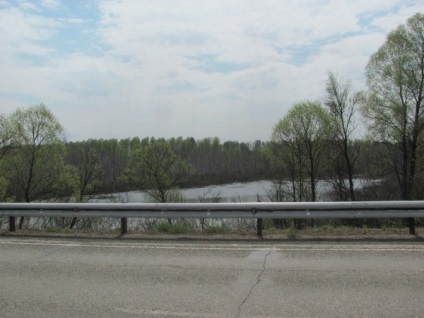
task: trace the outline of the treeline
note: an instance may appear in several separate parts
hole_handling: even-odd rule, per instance
[[[92,190],[98,193],[117,192],[132,190],[139,190],[121,176],[128,167],[131,157],[135,152],[153,145],[164,143],[168,144],[177,156],[191,165],[195,173],[192,178],[184,182],[181,186],[186,187],[192,187],[235,182],[241,182],[267,179],[271,178],[270,164],[267,154],[268,143],[258,141],[251,143],[232,141],[221,142],[218,138],[205,138],[198,141],[191,137],[185,138],[180,137],[167,139],[150,137],[141,138],[136,137],[119,140],[115,139],[92,139],[84,141],[66,143],[67,150],[66,163],[76,167],[85,163],[81,153],[89,154],[96,163],[96,188]]]
[[[290,181],[290,167],[282,166],[277,166],[275,155],[280,159],[289,154],[289,149],[283,145],[270,141],[256,141],[251,143],[232,141],[221,142],[217,137],[197,140],[192,137],[184,138],[180,137],[167,139],[150,137],[141,138],[136,137],[119,140],[115,139],[92,139],[84,141],[66,143],[67,150],[66,163],[77,168],[89,162],[87,155],[93,157],[91,162],[96,162],[96,168],[85,167],[87,171],[92,170],[92,174],[96,179],[96,187],[91,190],[97,193],[121,192],[141,189],[122,177],[124,173],[129,167],[130,161],[135,152],[149,147],[156,144],[166,143],[180,159],[190,164],[194,171],[193,176],[180,185],[184,188],[261,180],[274,180],[278,182],[280,176],[284,182]],[[355,177],[367,178],[372,182],[376,179],[381,177],[373,166],[378,162],[378,150],[385,147],[380,143],[357,139],[353,143],[359,154],[357,159],[358,167],[355,171]],[[318,171],[317,179],[329,182],[335,178],[336,168],[332,164],[330,153],[326,153],[322,158],[324,169]],[[327,140],[329,146],[335,142]],[[80,155],[86,153],[85,159]]]
[[[311,190],[305,168],[292,161],[293,155],[291,147],[287,143],[274,140],[264,142],[258,140],[251,143],[232,141],[221,142],[217,137],[197,140],[192,137],[163,139],[154,137],[118,139],[93,139],[75,142],[66,142],[61,135],[62,127],[57,131],[41,124],[46,122],[55,123],[56,128],[61,127],[51,112],[44,105],[40,105],[19,110],[9,118],[2,117],[3,127],[13,127],[13,138],[7,138],[6,129],[3,134],[1,192],[3,200],[22,202],[31,202],[37,200],[53,200],[62,201],[69,200],[83,202],[98,194],[121,192],[133,190],[145,190],[149,187],[157,187],[164,180],[158,180],[156,184],[146,184],[140,181],[134,182],[126,176],[132,174],[142,179],[156,172],[136,169],[135,162],[148,159],[138,155],[145,150],[165,145],[173,151],[166,156],[176,155],[177,159],[189,164],[193,172],[190,177],[177,184],[168,184],[169,188],[193,187],[260,180],[275,180],[276,189],[270,189],[267,200],[282,201],[312,201]],[[349,141],[350,151],[356,152],[354,178],[361,178],[363,187],[358,187],[358,199],[367,200],[400,199],[395,190],[388,191],[392,181],[381,167],[381,157],[387,147],[384,143],[357,139]],[[342,163],[335,164],[335,145],[338,141],[326,139],[323,145],[328,150],[319,156],[320,166],[316,168],[313,175],[316,180],[324,181],[332,186],[332,190],[326,198],[320,196],[319,200],[349,200],[345,170]],[[157,160],[152,160],[151,166],[162,168]],[[287,195],[291,191],[298,191],[301,195]],[[299,157],[297,161],[306,163],[308,159]],[[154,158],[156,152],[152,151],[147,155]],[[374,181],[378,180],[384,180],[384,186]],[[19,139],[18,127],[22,135]]]

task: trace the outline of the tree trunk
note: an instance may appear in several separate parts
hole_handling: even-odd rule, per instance
[[[20,217],[19,225],[18,228],[21,229],[23,228],[24,220],[25,222],[25,217],[21,216],[23,217]]]
[[[73,217],[73,218],[70,225],[70,229],[73,229],[74,225],[75,226],[77,222],[77,217]]]

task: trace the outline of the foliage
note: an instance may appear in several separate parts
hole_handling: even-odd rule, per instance
[[[66,153],[66,149],[64,145],[64,130],[58,121],[45,105],[42,104],[24,109],[19,109],[10,115],[10,122],[14,146],[5,160],[8,167],[7,176],[10,182],[11,191],[18,201],[22,201],[29,202],[45,198],[56,191],[60,185],[60,180],[64,167],[64,160]]]
[[[169,144],[163,141],[158,141],[143,148],[135,150],[130,159],[129,168],[125,177],[130,183],[140,188],[155,202],[174,202],[181,199],[179,193],[175,191],[178,187],[182,185],[194,175],[194,171],[190,165],[175,154]]]
[[[293,201],[301,201],[305,200],[306,191],[304,187],[303,180],[305,176],[309,176],[311,195],[310,200],[316,201],[317,197],[316,188],[316,181],[321,168],[322,160],[324,154],[328,146],[328,141],[332,139],[333,130],[333,126],[329,115],[323,107],[319,104],[314,102],[307,101],[295,104],[283,118],[278,122],[273,131],[272,139],[275,143],[285,147],[286,152],[284,164],[288,165],[292,169],[291,180],[293,187]]]
[[[1,176],[0,177],[0,202],[4,200],[6,196],[8,184],[8,180],[5,177]]]
[[[184,223],[179,222],[181,223],[169,224],[168,222],[162,221],[158,223],[157,223],[154,228],[155,230],[161,233],[178,234],[182,234],[187,233],[191,230],[190,226]]]
[[[136,137],[118,140],[114,139],[105,140],[101,139],[67,143],[68,153],[66,163],[77,166],[78,149],[86,147],[94,151],[99,159],[99,166],[102,173],[97,179],[93,192],[113,192],[133,190],[138,190],[140,186],[129,183],[128,178],[122,178],[123,171],[127,170],[130,159],[138,151],[158,142],[168,143],[178,157],[190,164],[196,172],[196,177],[184,182],[184,187],[191,187],[236,182],[252,181],[269,178],[269,162],[266,152],[267,143],[258,140],[252,143],[229,141],[221,143],[218,138],[206,138],[199,140],[190,137],[185,139],[181,137],[168,139],[140,138]]]
[[[291,239],[295,239],[298,235],[298,231],[295,226],[294,223],[289,229],[288,227],[287,233],[287,237]]]
[[[103,169],[100,164],[100,158],[95,148],[90,145],[90,143],[81,143],[77,144],[73,143],[68,145],[68,161],[74,169],[73,173],[74,175],[73,189],[74,197],[76,202],[86,202],[92,197],[87,194],[95,194],[97,188],[100,184],[103,173]]]
[[[11,127],[10,119],[6,116],[4,114],[0,114],[0,160],[5,156],[8,151],[12,148],[13,144],[13,135]]]
[[[397,181],[400,192],[399,197],[404,200],[417,198],[421,191],[417,191],[416,184],[417,174],[423,174],[423,168],[416,166],[421,159],[419,149],[424,129],[423,120],[424,78],[424,14],[418,13],[408,19],[406,24],[400,26],[389,34],[386,41],[370,59],[366,69],[368,92],[362,96],[362,112],[369,122],[369,131],[374,139],[383,143],[387,146],[386,152],[381,162],[391,170],[393,178]]]
[[[0,200],[3,200],[6,196],[8,185],[8,180],[4,177],[5,173],[5,168],[2,161],[3,157],[9,152],[13,145],[13,134],[12,136],[10,121],[8,117],[0,113],[0,174]]]

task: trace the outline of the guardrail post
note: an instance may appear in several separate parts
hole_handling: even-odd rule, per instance
[[[11,232],[15,232],[16,230],[16,217],[14,216],[10,216],[9,219],[9,231]]]
[[[412,235],[416,235],[415,224],[415,218],[410,218],[408,219],[409,227],[409,233]]]
[[[260,239],[261,238],[263,237],[262,230],[263,224],[263,220],[262,218],[258,218],[257,221],[257,235]]]
[[[121,218],[121,233],[122,235],[127,234],[127,218],[123,217],[125,218]]]

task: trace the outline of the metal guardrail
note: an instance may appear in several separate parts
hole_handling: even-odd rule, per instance
[[[408,218],[410,222],[410,233],[415,234],[414,218],[424,217],[424,201],[356,201],[354,202],[262,202],[240,203],[117,203],[0,203],[0,216],[9,217],[9,230],[15,231],[15,217],[112,217],[121,218],[121,231],[124,235],[127,231],[127,218],[258,218],[258,235],[261,235],[259,228],[263,218],[280,219],[344,218]]]

